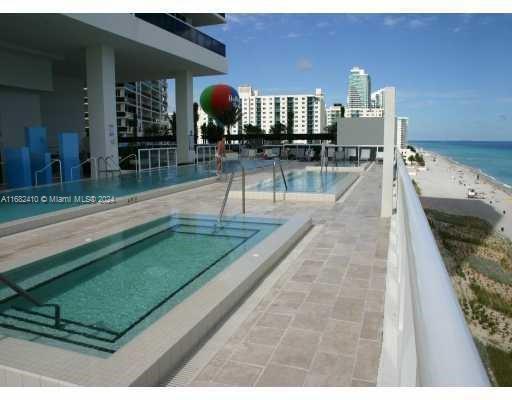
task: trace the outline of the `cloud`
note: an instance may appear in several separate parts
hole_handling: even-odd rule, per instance
[[[313,67],[313,65],[310,59],[304,57],[298,60],[296,65],[298,70],[303,71],[307,71],[312,69]]]
[[[383,22],[384,25],[389,27],[393,27],[395,26],[404,20],[404,18],[399,16],[385,16]]]
[[[416,17],[408,20],[408,26],[413,29],[417,29],[424,28],[428,26],[434,21],[436,20],[436,16],[428,16],[426,17]]]
[[[477,91],[470,89],[463,89],[465,90],[442,91],[419,91],[397,90],[397,102],[412,107],[417,108],[433,106],[433,105],[441,103],[446,104],[446,102],[464,105],[473,104],[479,101],[480,97]]]
[[[498,118],[503,121],[507,120],[507,116],[505,114],[501,114],[497,116],[499,117]]]
[[[328,21],[321,21],[316,24],[317,29],[318,28],[325,28],[331,25],[330,24]]]
[[[435,16],[430,16],[412,15],[414,16],[406,15],[386,15],[382,21],[385,26],[392,28],[396,26],[402,26],[407,27],[411,29],[417,29],[424,28],[428,26],[438,18]]]
[[[291,39],[293,39],[298,38],[302,36],[303,35],[295,32],[291,32],[289,33],[284,37]]]

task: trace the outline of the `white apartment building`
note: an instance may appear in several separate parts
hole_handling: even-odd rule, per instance
[[[376,91],[371,93],[371,107],[374,108],[383,108],[384,106],[384,89],[380,89]]]
[[[336,123],[338,118],[339,117],[340,117],[344,109],[343,105],[339,103],[336,103],[331,106],[326,108],[326,126],[330,126]]]
[[[345,118],[382,118],[384,115],[384,109],[382,108],[348,108],[345,112]]]
[[[152,81],[130,82],[116,84],[116,108],[118,137],[124,137],[143,136],[146,134],[150,136],[156,133],[146,133],[156,127],[159,129],[168,129],[167,110],[168,101],[167,100],[167,80],[156,80]],[[87,91],[85,88],[85,130],[87,134],[89,130],[88,121],[88,104]]]
[[[396,144],[397,148],[401,149],[401,150],[406,148],[407,146],[407,140],[409,120],[408,117],[397,117],[396,130]]]
[[[118,116],[116,108],[116,83],[175,79],[176,95],[176,114],[178,158],[180,163],[192,162],[194,158],[193,135],[194,130],[193,107],[193,78],[197,76],[218,75],[227,73],[227,62],[224,44],[198,30],[199,26],[225,23],[225,14],[125,14],[0,14],[0,144],[0,148],[24,146],[24,128],[31,126],[46,126],[50,148],[56,143],[58,132],[77,132],[88,142],[91,157],[111,157],[114,161],[118,159]],[[84,90],[87,86],[87,104],[89,135],[85,134],[84,107]]]
[[[241,102],[242,118],[238,125],[232,127],[231,134],[235,135],[242,133],[245,125],[253,125],[258,127],[266,133],[270,133],[271,128],[278,122],[286,126],[293,124],[293,134],[318,134],[324,132],[326,125],[326,115],[324,94],[321,89],[317,88],[314,93],[308,94],[282,95],[260,95],[258,90],[249,85],[244,85],[237,87]],[[208,123],[208,117],[201,108],[198,123],[199,127],[204,123]]]

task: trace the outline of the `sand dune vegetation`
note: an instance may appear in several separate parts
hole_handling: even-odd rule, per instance
[[[512,386],[512,242],[507,238],[494,232],[493,227],[483,219],[474,217],[453,215],[427,208],[425,211],[458,296],[461,306],[493,383],[499,386]]]

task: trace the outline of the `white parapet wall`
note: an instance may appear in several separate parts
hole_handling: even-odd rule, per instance
[[[459,304],[449,276],[416,192],[402,160],[398,156],[397,165],[396,211],[392,218],[386,285],[386,292],[383,333],[383,343],[378,378],[378,386],[489,386],[489,380]]]

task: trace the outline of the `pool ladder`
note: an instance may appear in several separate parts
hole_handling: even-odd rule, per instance
[[[236,171],[232,171],[230,175],[224,197],[218,217],[218,224],[222,223],[222,220],[229,194]],[[241,161],[239,159],[238,162],[240,164],[242,181],[242,212],[244,215],[246,211],[245,200],[245,169]]]
[[[275,204],[276,200],[276,166],[278,163],[280,170],[281,174],[285,187],[285,191],[289,190],[288,189],[287,183],[280,159],[274,159],[273,164],[273,201]]]
[[[49,307],[54,309],[54,327],[58,329],[61,325],[61,312],[59,304],[52,304],[48,303],[48,304],[43,303],[38,300],[25,290],[10,280],[4,275],[0,273],[0,282],[2,282],[7,286],[34,305],[38,307]]]

